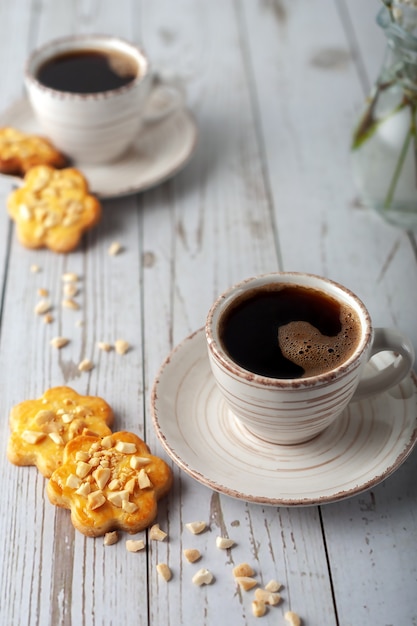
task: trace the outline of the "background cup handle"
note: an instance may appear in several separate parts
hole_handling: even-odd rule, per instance
[[[377,353],[385,351],[393,351],[396,355],[395,360],[381,370],[375,373],[361,379],[357,388],[353,396],[352,401],[360,400],[386,390],[401,382],[409,373],[413,367],[414,359],[414,349],[412,343],[407,337],[397,330],[385,328],[376,328],[374,331],[374,338],[370,358]]]
[[[152,83],[146,105],[144,115],[144,119],[145,123],[151,123],[158,122],[167,117],[184,105],[185,99],[185,95],[184,91],[177,81],[173,79],[170,80],[158,72],[154,72],[152,76]]]

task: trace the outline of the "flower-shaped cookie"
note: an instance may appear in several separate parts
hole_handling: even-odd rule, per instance
[[[56,252],[69,252],[77,246],[84,232],[94,226],[99,220],[101,216],[101,204],[95,196],[89,194],[88,184],[81,172],[75,168],[67,168],[59,170],[45,165],[40,165],[30,169],[25,176],[22,187],[15,190],[9,195],[7,203],[9,214],[16,223],[18,240],[25,246],[29,248],[47,247]]]
[[[97,537],[117,528],[134,534],[147,527],[156,517],[158,500],[169,491],[172,483],[172,474],[170,468],[162,459],[151,454],[146,444],[135,434],[125,431],[120,431],[104,437],[82,435],[70,441],[65,447],[63,463],[53,474],[47,485],[47,493],[51,503],[71,510],[71,517],[74,527],[87,536]]]
[[[38,469],[44,476],[49,478],[55,469],[59,467],[62,462],[65,444],[69,441],[83,433],[94,434],[98,436],[104,436],[111,433],[110,426],[113,420],[113,412],[110,406],[102,399],[98,397],[80,395],[68,387],[62,386],[48,389],[41,398],[22,402],[13,407],[10,414],[10,422],[11,434],[8,445],[7,454],[9,460],[15,465],[36,465]]]
[[[67,161],[65,157],[46,139],[36,135],[24,133],[12,127],[4,127],[0,129],[0,172],[11,175],[22,176],[32,167],[43,164],[58,168],[64,167]]]

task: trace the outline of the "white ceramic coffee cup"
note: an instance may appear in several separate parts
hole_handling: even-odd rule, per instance
[[[68,36],[50,41],[32,53],[27,62],[25,72],[25,85],[33,111],[43,131],[58,149],[77,162],[95,164],[108,163],[118,158],[136,139],[145,119],[148,100],[151,92],[153,78],[148,57],[139,47],[122,39],[113,36],[93,34]],[[138,76],[123,87],[98,93],[82,94],[56,90],[45,86],[36,78],[41,64],[58,55],[79,50],[89,50],[121,53],[133,59],[138,68]],[[172,110],[164,110],[161,117]]]
[[[217,385],[233,415],[253,434],[264,440],[279,444],[294,444],[307,441],[320,433],[337,418],[350,401],[360,399],[382,392],[399,383],[409,374],[414,362],[414,351],[410,340],[395,329],[373,328],[368,311],[359,298],[348,289],[328,279],[310,274],[285,272],[268,274],[247,279],[230,288],[215,301],[208,314],[205,328],[210,364]],[[219,326],[225,312],[244,293],[271,283],[275,284],[298,285],[317,290],[353,308],[360,320],[361,334],[353,353],[340,365],[327,372],[311,377],[288,379],[269,378],[249,371],[237,364],[224,349],[219,334]],[[363,378],[364,368],[372,356],[380,351],[391,351],[398,355],[389,366]]]

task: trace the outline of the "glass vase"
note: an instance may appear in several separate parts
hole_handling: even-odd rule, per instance
[[[389,222],[406,229],[417,229],[417,135],[416,131],[417,95],[417,37],[395,21],[392,14],[387,8],[382,8],[377,17],[377,22],[386,35],[387,43],[384,61],[380,72],[364,110],[354,131],[352,146],[353,177],[362,201],[366,205],[374,209]]]

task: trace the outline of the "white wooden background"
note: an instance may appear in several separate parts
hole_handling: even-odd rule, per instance
[[[38,397],[50,386],[68,384],[79,392],[102,396],[116,409],[116,427],[131,429],[146,438],[153,451],[164,456],[152,428],[149,406],[150,389],[157,370],[171,348],[202,325],[211,302],[224,288],[249,275],[279,269],[317,272],[346,284],[365,300],[376,325],[395,325],[411,336],[417,348],[417,249],[415,236],[388,225],[358,204],[349,166],[350,133],[365,96],[379,69],[385,42],[375,23],[377,0],[152,0],[0,0],[0,110],[23,95],[22,72],[27,53],[47,39],[74,32],[110,32],[144,44],[155,64],[173,72],[183,84],[199,128],[199,143],[191,162],[177,177],[146,193],[105,201],[103,221],[77,252],[59,257],[47,251],[28,251],[19,246],[5,210],[9,182],[0,181],[0,276],[1,310],[0,363],[1,448],[0,551],[0,626],[124,626],[254,625],[249,595],[237,593],[231,574],[233,563],[251,561],[264,584],[273,577],[283,582],[283,602],[260,620],[263,625],[284,624],[284,612],[290,608],[302,615],[304,626],[410,626],[417,623],[417,454],[413,454],[394,476],[372,490],[352,499],[318,508],[285,509],[248,504],[211,492],[174,467],[175,485],[169,497],[160,504],[158,522],[170,535],[165,543],[152,542],[146,553],[128,554],[123,542],[105,549],[101,540],[88,539],[73,530],[66,512],[51,506],[45,495],[45,481],[34,468],[15,468],[5,458],[10,407],[25,399]],[[38,287],[49,288],[54,302],[60,302],[60,276],[66,270],[81,274],[80,313],[55,308],[56,322],[49,327],[33,314]],[[192,542],[182,525],[197,518],[208,521],[211,530],[195,540],[216,583],[200,589],[191,584],[192,568],[182,559],[182,549]],[[96,342],[123,337],[134,346],[125,357],[97,352]],[[238,542],[230,556],[214,547],[215,535],[227,533]],[[174,574],[169,584],[159,582],[155,567],[158,561],[168,561]],[[52,351],[48,340],[59,333],[73,340],[64,351]],[[82,358],[91,358],[97,365],[90,373],[79,373],[76,366]],[[113,258],[106,251],[113,240],[120,240],[126,251]],[[43,268],[39,275],[29,272],[32,262]]]

